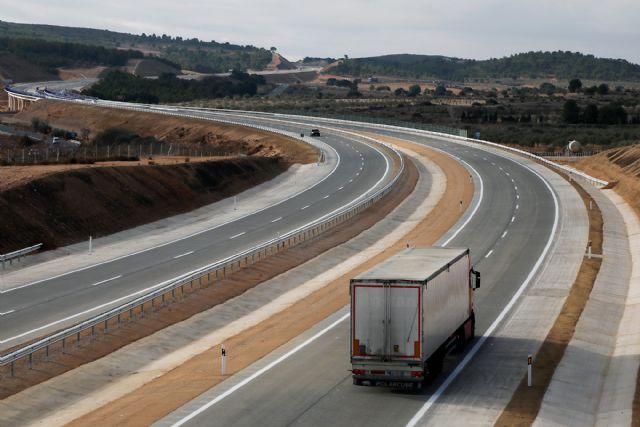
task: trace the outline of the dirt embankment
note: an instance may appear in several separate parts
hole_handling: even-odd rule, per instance
[[[16,115],[13,120],[22,124],[30,125],[33,118],[38,118],[47,122],[52,126],[73,131],[82,134],[82,129],[90,129],[90,138],[109,128],[119,128],[145,137],[151,136],[163,142],[196,149],[213,148],[223,150],[230,153],[271,157],[280,157],[290,163],[311,163],[317,159],[317,149],[280,135],[247,127],[221,124],[212,121],[165,115],[74,104],[66,102],[43,100],[34,103],[25,110]]]
[[[617,183],[614,188],[634,210],[639,217],[640,215],[640,143],[635,145],[607,150],[596,155],[585,158],[571,165],[587,173],[604,180]]]
[[[106,235],[173,215],[186,212],[233,195],[268,180],[285,171],[290,164],[276,157],[271,158],[251,156],[217,161],[171,165],[106,167],[86,168],[48,175],[0,192],[0,210],[2,217],[0,224],[0,254],[41,242],[44,250],[70,244],[87,239],[90,235],[96,237]]]

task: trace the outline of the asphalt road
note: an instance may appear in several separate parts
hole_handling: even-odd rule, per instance
[[[345,320],[305,348],[187,422],[187,425],[243,426],[255,425],[258,421],[261,426],[334,426],[338,425],[363,426],[404,426],[414,415],[464,356],[449,357],[443,373],[438,380],[420,392],[353,386],[349,369],[349,322]],[[468,146],[404,134],[404,138],[436,147],[463,159],[477,171],[483,182],[483,196],[477,211],[470,221],[454,239],[447,243],[451,246],[465,246],[470,248],[475,266],[483,275],[482,287],[476,293],[477,332],[480,336],[496,318],[532,269],[550,238],[555,214],[553,197],[544,183],[529,170],[503,157]]]
[[[387,169],[387,159],[378,151],[365,144],[341,135],[325,133],[321,140],[334,148],[340,158],[337,168],[329,177],[314,187],[286,201],[212,230],[150,250],[6,292],[0,295],[0,324],[0,350],[78,322],[134,298],[139,293],[167,280],[220,260],[310,222],[360,197],[369,190],[383,186],[392,175]],[[308,126],[293,125],[277,126],[292,132],[309,132]]]

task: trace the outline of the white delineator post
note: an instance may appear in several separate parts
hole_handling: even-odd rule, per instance
[[[527,378],[528,386],[531,387],[532,385],[532,356],[530,353],[528,356],[527,365],[528,363],[527,370]]]
[[[226,351],[224,345],[225,344],[221,344],[221,375],[223,376],[225,375],[226,367]]]
[[[89,239],[89,254],[93,253],[92,252],[92,236],[90,236]]]

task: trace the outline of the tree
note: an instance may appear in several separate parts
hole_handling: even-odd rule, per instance
[[[609,88],[607,84],[601,83],[597,88],[597,93],[600,95],[605,95],[609,93]]]
[[[617,104],[608,104],[599,109],[598,122],[602,124],[627,124],[627,114],[623,107]]]
[[[415,85],[410,86],[408,92],[408,96],[413,97],[414,97],[420,94],[421,92],[421,88],[419,85],[415,84]]]
[[[435,89],[434,94],[436,96],[445,96],[447,92],[446,87],[442,85],[438,85]]]
[[[599,113],[598,106],[594,104],[590,104],[585,107],[585,108],[583,112],[583,122],[586,124],[594,124],[598,123],[598,117]]]
[[[580,108],[575,100],[569,100],[564,103],[563,107],[563,111],[562,115],[565,122],[571,124],[575,124],[579,123],[580,119]]]
[[[270,46],[270,50],[273,54],[274,53],[277,51],[277,48],[273,46],[271,48]]]
[[[577,92],[582,88],[582,84],[581,80],[576,78],[577,79],[574,79],[570,80],[568,88],[569,92],[573,93]]]
[[[397,88],[394,92],[395,96],[406,96],[408,92],[403,88]]]
[[[556,90],[556,88],[553,84],[546,82],[545,82],[540,85],[540,90],[542,93],[550,96],[554,94]]]

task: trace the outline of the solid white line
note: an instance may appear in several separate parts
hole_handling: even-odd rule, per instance
[[[274,223],[279,221],[282,220],[282,217],[279,217],[271,221],[271,223]]]
[[[347,313],[331,324],[288,352],[259,370],[250,376],[200,407],[172,425],[174,427],[179,427],[196,417],[222,400],[282,362],[293,355],[319,338],[351,316]]]
[[[15,312],[15,309],[10,310],[5,312],[1,312],[0,315],[1,316],[2,316]]]
[[[234,239],[245,234],[246,234],[246,232],[243,232],[239,233],[230,237],[229,239],[232,240],[230,239]]]
[[[307,209],[310,205],[306,205],[302,207],[301,210],[303,210]]]
[[[484,258],[486,258],[490,257],[493,252],[493,249],[491,249],[485,256]]]
[[[507,235],[508,231],[506,229],[501,236],[501,238],[503,238]]]
[[[176,256],[174,256],[174,259],[177,259],[191,254],[195,252],[193,250]]]
[[[479,195],[477,202],[473,210],[469,216],[461,226],[443,243],[443,247],[447,245],[461,232],[463,228],[467,226],[478,210],[483,199],[484,193],[484,183],[482,178],[475,168],[473,168],[470,164],[463,160],[459,159],[460,162],[464,163],[467,167],[471,169],[478,178],[480,184]]]
[[[557,229],[559,218],[559,207],[557,198],[555,193],[547,181],[538,172],[523,164],[520,165],[535,174],[544,184],[552,195],[554,202],[554,221],[551,232],[543,251],[527,277],[507,304],[503,309],[498,316],[454,370],[406,425],[406,427],[415,427],[420,420],[443,393],[462,371],[479,350],[487,339],[494,331],[510,311],[527,287],[529,283],[540,267],[551,247]],[[508,157],[499,155],[502,157],[510,160],[517,164],[519,163]]]
[[[122,275],[118,275],[111,278],[100,281],[92,284],[91,286],[97,286],[114,280],[118,279],[122,277]]]

